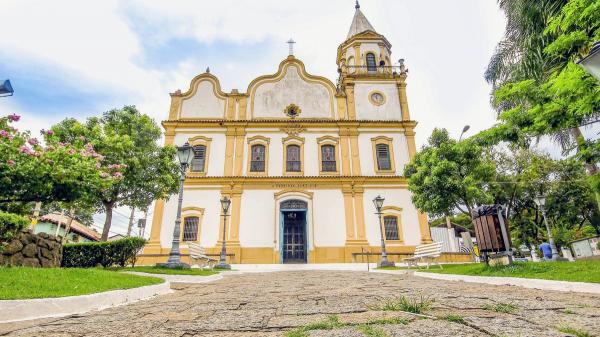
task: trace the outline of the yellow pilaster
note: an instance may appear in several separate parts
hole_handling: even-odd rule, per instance
[[[236,105],[237,96],[231,96],[231,95],[227,97],[227,102],[226,119],[233,120],[231,119],[235,119]]]
[[[407,129],[405,132],[405,136],[407,141],[407,145],[408,149],[409,157],[411,159],[416,155],[416,151],[415,134],[414,130],[411,128],[412,129]]]
[[[153,218],[150,236],[148,244],[144,248],[144,253],[149,254],[160,253],[161,251],[160,237],[161,231],[161,227],[163,219],[165,200],[157,200],[154,207]]]
[[[241,96],[243,97],[240,97],[238,102],[239,106],[238,108],[239,114],[239,119],[244,120],[247,118],[247,97],[245,96]]]
[[[356,224],[357,240],[359,241],[366,242],[366,231],[364,211],[364,205],[363,194],[364,190],[361,186],[360,188],[354,187],[354,205]]]
[[[360,53],[360,45],[358,44],[356,44],[352,47],[354,47],[355,63],[355,65],[360,66],[362,65],[362,59]]]
[[[354,95],[354,83],[346,83],[345,86],[345,90],[347,99],[347,103],[348,119],[352,120],[356,120],[355,100]]]
[[[233,174],[234,159],[235,137],[235,128],[229,128],[226,132],[226,147],[225,152],[224,175],[227,176],[232,176]]]
[[[179,118],[179,113],[181,105],[182,100],[181,93],[182,92],[178,91],[174,93],[169,94],[171,95],[171,103],[169,113],[169,119],[171,120],[175,120]]]
[[[337,102],[337,106],[339,119],[344,120],[342,119],[347,119],[346,102],[346,98],[342,95],[336,95]]]
[[[354,211],[352,188],[349,186],[344,186],[342,191],[343,193],[345,214],[346,232],[346,244],[349,244],[349,242],[356,240],[355,232]]]
[[[340,127],[339,133],[340,137],[341,159],[341,166],[342,172],[341,170],[343,176],[351,176],[351,154],[349,144],[349,132],[347,127],[341,126]]]
[[[361,174],[360,156],[359,151],[358,134],[358,130],[355,129],[350,132],[349,136],[352,156],[352,175],[355,176],[360,176]]]
[[[238,128],[235,133],[236,137],[235,154],[235,176],[241,176],[243,172],[243,160],[245,144],[245,136],[246,134],[244,128]]]
[[[399,81],[397,85],[399,94],[399,99],[402,112],[402,120],[408,121],[410,118],[409,108],[407,99],[406,88],[406,83],[403,79]]]

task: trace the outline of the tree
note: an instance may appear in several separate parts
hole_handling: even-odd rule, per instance
[[[506,140],[526,146],[531,138],[550,135],[561,144],[565,154],[577,149],[576,158],[585,164],[588,173],[591,177],[591,185],[595,186],[596,200],[600,209],[600,180],[597,167],[600,156],[598,142],[584,139],[580,127],[600,117],[600,83],[574,63],[588,52],[593,42],[600,39],[600,18],[597,0],[500,0],[500,6],[508,16],[505,37],[499,44],[486,72],[486,78],[493,86],[492,102],[498,111],[499,124],[480,135],[480,139],[486,139],[490,143]]]
[[[484,149],[475,143],[467,140],[460,142],[451,139],[445,129],[435,129],[428,140],[428,144],[416,155],[406,167],[404,173],[408,180],[413,202],[420,210],[435,216],[444,216],[452,214],[456,209],[470,216],[474,207],[481,204],[488,203],[493,200],[490,191],[493,183],[495,172],[494,164]]]
[[[48,142],[45,146],[36,138],[31,137],[28,132],[20,132],[10,125],[19,121],[20,117],[16,115],[0,118],[0,205],[15,205],[38,201],[45,202],[59,201],[68,203],[75,202],[85,199],[102,189],[110,187],[115,181],[109,173],[118,172],[116,169],[105,166],[102,157],[96,152],[92,146],[85,146],[66,142],[53,144]],[[47,141],[53,137],[53,132],[49,131],[43,133]]]
[[[161,131],[158,125],[149,117],[140,113],[134,106],[126,106],[121,109],[115,109],[104,113],[101,118],[95,117],[89,118],[84,124],[74,119],[67,119],[52,127],[52,131],[61,141],[84,142],[89,142],[103,158],[110,168],[115,168],[121,170],[117,175],[120,179],[110,186],[100,191],[96,196],[98,207],[104,210],[106,216],[101,239],[106,242],[111,225],[113,209],[120,205],[147,207],[152,200],[166,197],[177,192],[179,179],[179,166],[174,162],[175,150],[172,146],[161,147],[156,142],[160,139]]]

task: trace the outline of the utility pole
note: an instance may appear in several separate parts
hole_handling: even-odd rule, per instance
[[[127,233],[127,237],[131,236],[131,233],[134,220],[135,206],[132,206],[131,208],[131,212],[129,220]]]

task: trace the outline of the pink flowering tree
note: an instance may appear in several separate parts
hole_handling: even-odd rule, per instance
[[[102,236],[103,241],[107,240],[112,221],[113,208],[123,205],[146,210],[153,200],[165,198],[177,192],[179,175],[178,164],[174,162],[175,150],[172,146],[163,147],[158,145],[161,135],[161,129],[149,116],[140,113],[134,106],[128,106],[106,112],[100,117],[93,117],[82,123],[74,119],[66,119],[51,128],[52,136],[47,138],[54,144],[60,142],[74,144],[85,149],[89,146],[95,150],[101,157],[101,178],[110,178],[115,181],[96,193],[97,205],[106,215]]]
[[[113,178],[115,170],[103,165],[103,159],[101,155],[97,154],[91,146],[85,147],[78,144],[62,143],[54,144],[43,140],[52,136],[53,131],[44,131],[42,140],[31,136],[29,132],[18,131],[17,127],[20,117],[15,114],[0,118],[0,205],[10,203],[22,203],[39,201],[44,202],[65,202],[70,203],[88,198],[100,189],[109,188],[117,179]],[[107,172],[111,177],[104,177]]]

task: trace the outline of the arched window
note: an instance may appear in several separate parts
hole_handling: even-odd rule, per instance
[[[296,145],[288,145],[286,148],[286,171],[289,172],[301,172],[300,146]]]
[[[198,241],[198,233],[199,217],[191,216],[193,217],[186,217],[184,220],[183,237],[183,241]]]
[[[252,145],[251,148],[251,164],[250,171],[253,172],[264,172],[265,170],[265,146],[260,144],[256,145]]]
[[[366,54],[366,58],[367,70],[370,72],[375,72],[377,66],[375,56],[373,53],[368,53]]]
[[[384,218],[385,236],[386,240],[399,240],[398,222],[398,218],[395,216],[385,216]]]
[[[386,144],[377,144],[376,147],[376,153],[378,169],[381,170],[391,170],[391,164],[389,146]]]
[[[335,146],[333,145],[324,145],[320,147],[322,148],[321,149],[322,171],[327,172],[337,172],[336,167]]]
[[[206,146],[204,145],[195,145],[197,146],[193,146],[194,156],[191,163],[191,168],[189,169],[193,172],[205,172],[206,154]]]

